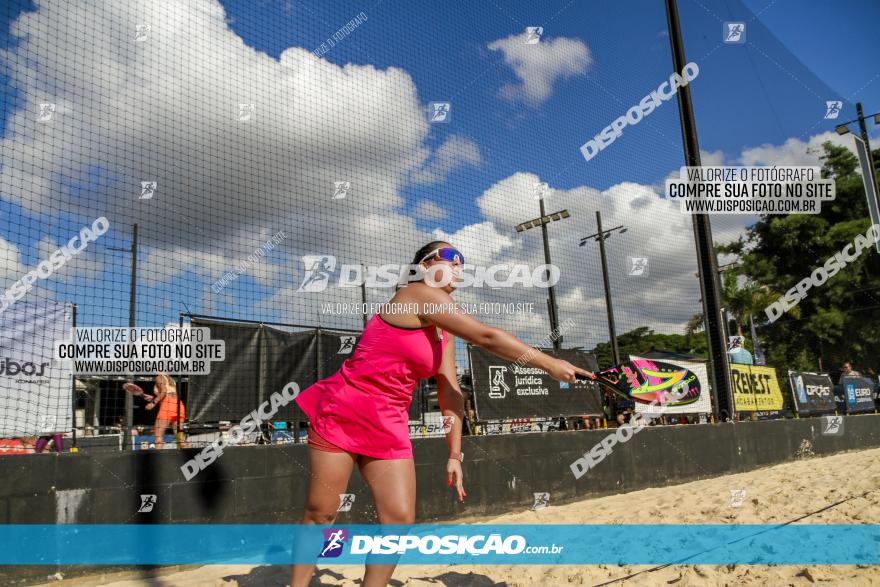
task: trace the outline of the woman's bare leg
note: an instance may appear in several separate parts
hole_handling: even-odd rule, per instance
[[[163,419],[157,419],[155,423],[154,430],[154,444],[156,449],[162,449],[164,444],[164,435],[167,428],[169,424],[169,422]]]
[[[322,525],[332,524],[336,517],[340,502],[339,494],[345,492],[355,461],[355,456],[351,454],[320,451],[310,447],[309,458],[310,481],[308,497],[305,505],[302,523]],[[315,563],[308,564],[296,564],[292,566],[291,587],[307,587],[314,573]]]
[[[372,494],[377,512],[379,523],[384,525],[397,524],[412,524],[415,520],[416,481],[414,463],[412,459],[377,459],[361,456],[358,461],[360,471]],[[396,567],[396,564],[367,564],[362,587],[386,587]]]

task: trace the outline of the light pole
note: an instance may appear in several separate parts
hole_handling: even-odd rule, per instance
[[[835,130],[840,135],[844,135],[850,132],[848,125],[854,122],[858,122],[862,140],[865,144],[870,172],[870,180],[875,188],[874,193],[877,194],[878,206],[880,206],[880,189],[877,188],[876,175],[876,171],[873,160],[873,156],[870,145],[862,104],[856,102],[857,118],[855,119],[838,125]],[[875,125],[880,125],[880,112],[868,116],[873,116]],[[865,179],[867,184],[867,177]]]
[[[556,221],[570,217],[570,213],[565,209],[546,215],[543,197],[539,199],[540,207],[540,217],[528,221],[515,226],[516,232],[522,232],[526,230],[540,226],[542,230],[544,256],[548,274],[548,282],[550,277],[550,264],[551,266],[547,226],[550,222]],[[548,292],[549,296],[548,309],[551,326],[551,330],[554,350],[560,350],[562,341],[562,335],[559,331],[558,311],[555,294],[555,287],[551,285]]]
[[[623,235],[628,229],[622,225],[605,230],[602,229],[601,214],[597,209],[596,214],[598,232],[581,239],[579,246],[584,246],[588,240],[592,239],[599,242],[607,314],[609,334],[611,346],[613,366],[621,363],[617,341],[609,279],[605,246],[605,239],[609,237],[616,231]]]
[[[121,248],[107,247],[111,250],[115,251],[126,252],[132,255],[130,285],[129,328],[135,328],[136,302],[137,264],[138,238],[138,223],[133,224],[133,234],[131,244],[129,248]],[[125,415],[126,429],[123,435],[123,450],[131,448],[131,437],[130,432],[133,425],[133,396],[129,393],[125,393]]]

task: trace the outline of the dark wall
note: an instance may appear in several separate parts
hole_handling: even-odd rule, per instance
[[[601,495],[625,492],[741,472],[801,458],[880,446],[880,415],[844,416],[844,433],[839,436],[822,436],[820,418],[645,428],[624,444],[615,445],[612,454],[577,481],[569,465],[614,430],[560,432],[464,437],[466,502],[460,505],[446,484],[446,450],[444,438],[414,440],[417,481],[417,522],[452,520],[461,515],[483,515],[525,510],[533,505],[535,492],[549,492],[551,505]],[[308,483],[306,445],[276,445],[232,448],[188,483],[179,469],[198,449],[122,453],[84,450],[76,454],[16,455],[0,456],[0,523],[298,523]],[[67,577],[122,570],[118,567],[0,567],[0,585],[28,585],[45,581],[47,576],[59,570]],[[355,471],[347,491],[357,495],[351,512],[338,514],[339,523],[369,523],[377,521],[369,492]],[[153,512],[138,512],[142,494],[157,495]]]
[[[880,446],[880,415],[845,416],[844,433],[839,436],[822,436],[819,418],[646,428],[628,442],[615,446],[611,455],[580,479],[575,479],[568,465],[613,430],[559,432],[470,437],[464,437],[466,503],[459,504],[445,482],[446,447],[443,439],[414,440],[417,475],[417,521],[448,519],[461,515],[495,514],[525,509],[533,504],[533,492],[549,492],[551,504],[746,471],[803,457]],[[305,444],[228,448],[220,458],[188,483],[178,467],[199,450],[0,456],[0,523],[298,523],[308,481]],[[375,522],[375,512],[369,492],[355,471],[348,491],[357,495],[351,512],[339,514],[339,523]],[[158,496],[152,512],[138,512],[142,493]]]

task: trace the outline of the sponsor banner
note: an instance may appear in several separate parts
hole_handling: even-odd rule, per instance
[[[53,359],[54,342],[68,337],[73,324],[69,305],[52,302],[34,303],[19,301],[0,315],[0,437],[39,436],[72,431],[72,374],[70,361]]]
[[[469,346],[470,361],[476,410],[479,420],[495,420],[519,418],[588,415],[602,415],[601,391],[598,384],[590,381],[580,381],[570,384],[556,381],[542,370],[518,364],[495,356],[479,347]],[[541,349],[546,353],[562,358],[579,367],[596,372],[598,368],[594,355],[577,350],[564,350],[557,351]]]
[[[789,377],[793,396],[797,412],[802,415],[808,415],[834,412],[837,408],[834,395],[834,385],[828,374],[822,374],[807,372],[789,371]]]
[[[445,437],[446,433],[444,429],[444,422],[442,412],[427,412],[423,414],[424,422],[420,421],[410,421],[409,426],[410,438],[416,438],[441,437]]]
[[[852,413],[873,412],[875,409],[874,397],[875,391],[875,384],[870,378],[862,377],[844,377],[836,388],[835,397],[837,408],[841,413]]]
[[[319,335],[320,349],[319,371],[317,375],[319,379],[327,377],[339,370],[346,359],[351,357],[360,338],[359,334],[348,332],[340,332],[321,330]]]
[[[782,410],[784,406],[784,401],[774,368],[770,367],[744,365],[740,364],[730,364],[730,370],[735,409],[739,411],[775,411]]]
[[[699,564],[880,564],[880,526],[873,524],[794,524],[783,526],[776,524],[660,524],[652,525],[490,524],[417,524],[405,526],[351,525],[328,526],[275,524],[243,525],[180,524],[58,525],[0,525],[0,565],[59,565],[216,564],[285,565],[294,563],[351,564],[378,563],[433,565],[458,564],[578,564],[638,565]],[[148,548],[117,548],[121,544],[142,544]],[[141,503],[136,491],[131,497]]]
[[[639,360],[668,362],[692,372],[701,384],[700,396],[695,402],[683,405],[672,405],[664,406],[661,410],[659,406],[641,402],[634,402],[635,413],[654,413],[666,415],[671,414],[706,413],[712,412],[706,362],[681,360],[667,361],[634,355],[629,356],[631,361]]]
[[[25,445],[19,438],[12,438],[10,439],[0,439],[0,455],[11,454],[28,454],[34,452],[34,447]]]
[[[231,323],[192,318],[192,327],[209,327],[213,338],[225,341],[226,359],[212,364],[211,373],[190,377],[188,417],[193,420],[207,422],[227,420],[238,421],[293,380],[303,388],[317,381],[317,352],[316,331],[293,333],[257,324]],[[273,418],[279,420],[292,420],[305,417],[292,401],[281,408]]]

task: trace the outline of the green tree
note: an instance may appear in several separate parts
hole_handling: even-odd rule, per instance
[[[822,147],[822,176],[835,179],[836,199],[832,202],[822,202],[822,214],[766,215],[748,229],[746,238],[719,247],[719,251],[736,254],[739,260],[733,273],[739,281],[731,286],[725,278],[725,301],[740,328],[749,311],[760,322],[758,331],[769,364],[780,369],[836,370],[844,360],[853,360],[861,370],[878,367],[877,351],[880,335],[880,257],[872,246],[821,286],[812,288],[797,307],[771,324],[762,308],[793,287],[860,234],[864,234],[870,226],[862,178],[856,173],[858,162],[849,150],[826,142]],[[874,151],[874,158],[880,158],[880,151]]]

